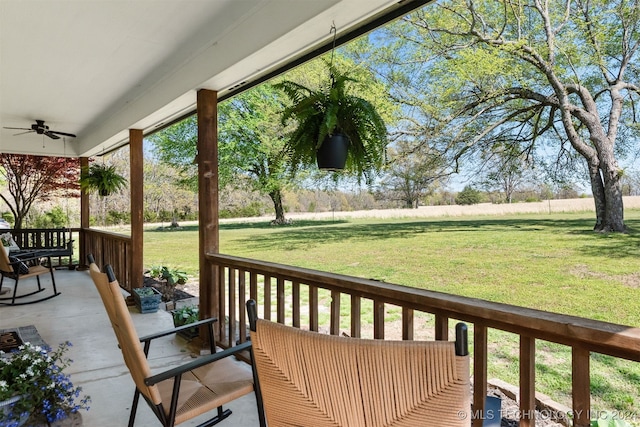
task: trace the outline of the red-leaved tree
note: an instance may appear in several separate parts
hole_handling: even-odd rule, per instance
[[[15,218],[14,229],[21,229],[25,218],[34,202],[48,200],[54,197],[80,197],[79,181],[80,169],[80,162],[78,158],[53,157],[1,153],[0,158],[0,174],[5,178],[8,194],[0,192],[0,197],[8,206]]]

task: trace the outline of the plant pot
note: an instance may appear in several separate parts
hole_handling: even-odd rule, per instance
[[[22,396],[15,396],[7,400],[0,401],[0,420],[9,421],[14,422],[10,425],[13,425],[17,427],[21,426],[25,424],[29,418],[29,414],[27,413],[18,420],[9,420],[5,419],[6,414],[8,413],[11,406],[18,401],[24,397]],[[5,413],[5,409],[8,411]]]
[[[157,312],[158,310],[162,295],[159,291],[152,287],[145,287],[141,288],[134,288],[132,293],[136,306],[140,311],[142,313],[150,313]]]
[[[192,328],[180,331],[177,334],[187,339],[193,339],[199,335],[199,327],[194,327]],[[182,326],[189,323],[180,320],[176,315],[179,310],[174,310],[169,313],[171,313],[174,325],[176,327]]]
[[[343,134],[336,133],[326,137],[322,144],[316,153],[317,162],[319,169],[328,170],[340,170],[344,169],[346,162],[349,143],[349,139]]]

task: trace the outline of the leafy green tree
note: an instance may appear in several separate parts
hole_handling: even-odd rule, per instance
[[[252,189],[269,196],[273,203],[277,223],[285,222],[282,194],[289,178],[288,169],[288,155],[284,148],[285,140],[284,129],[280,124],[279,114],[284,107],[282,102],[283,96],[268,85],[264,85],[250,90],[220,104],[218,113],[219,165],[220,187],[248,184]],[[196,154],[197,134],[197,124],[194,116],[149,137],[157,149],[159,160],[179,168],[183,173],[182,183],[197,188],[195,168],[192,161]]]
[[[579,155],[586,166],[596,209],[595,229],[605,231],[625,231],[620,180],[622,172],[617,160],[637,134],[638,108],[633,108],[640,96],[638,48],[640,43],[640,6],[637,0],[575,0],[502,0],[479,2],[456,0],[447,0],[435,3],[391,26],[375,37],[387,37],[380,44],[381,70],[395,86],[394,97],[405,104],[404,111],[412,110],[402,131],[409,133],[429,132],[434,135],[430,145],[447,154],[455,168],[465,161],[477,161],[479,153],[492,150],[493,144],[518,143],[527,155],[548,154],[553,146],[559,153],[569,145]]]
[[[482,200],[482,195],[479,190],[475,189],[470,186],[465,186],[462,191],[459,192],[455,199],[457,205],[471,205],[480,203]]]
[[[240,95],[221,105],[219,112],[219,137],[221,156],[221,166],[232,169],[230,175],[244,177],[254,191],[268,195],[273,204],[276,218],[275,223],[280,224],[285,223],[285,212],[283,206],[283,190],[288,185],[290,165],[290,155],[285,148],[286,138],[285,130],[279,122],[280,113],[284,107],[284,96],[269,85],[263,85]]]

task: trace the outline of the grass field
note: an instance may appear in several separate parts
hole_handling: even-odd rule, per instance
[[[625,220],[630,232],[626,234],[601,234],[592,232],[594,213],[534,214],[445,218],[393,219],[353,219],[337,221],[299,221],[288,227],[272,227],[267,223],[221,224],[220,246],[223,253],[384,281],[634,326],[640,326],[640,210],[626,210]],[[592,358],[592,388],[594,409],[631,410],[640,407],[640,365],[595,354]],[[145,266],[161,264],[180,268],[195,276],[198,266],[197,249],[198,229],[194,226],[172,231],[152,229],[145,231]],[[570,404],[570,354],[568,349],[549,343],[539,342],[537,347],[546,349],[537,361],[537,389],[566,404]],[[517,339],[509,334],[493,331],[489,334],[493,356],[490,375],[517,385]]]

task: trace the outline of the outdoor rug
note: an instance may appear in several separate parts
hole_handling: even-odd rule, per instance
[[[43,347],[48,345],[40,336],[35,326],[33,325],[4,329],[0,329],[0,351],[7,353],[14,349],[16,349],[25,342],[29,342],[34,345],[43,346]]]

